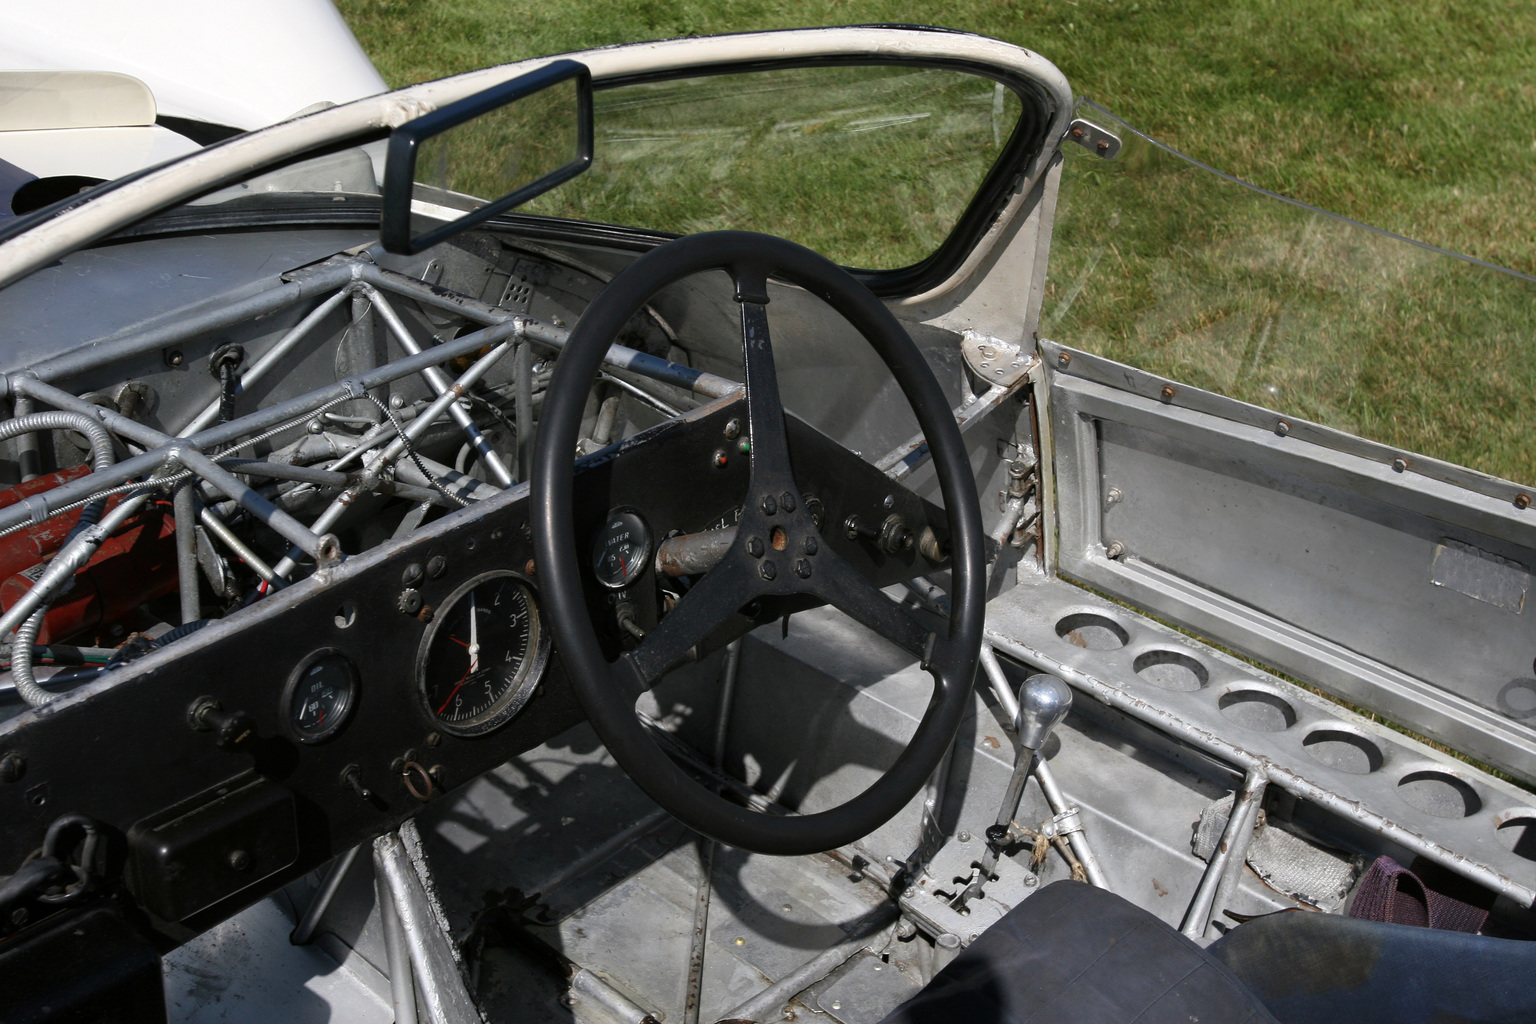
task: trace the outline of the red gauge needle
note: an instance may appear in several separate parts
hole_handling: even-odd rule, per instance
[[[450,635],[448,638],[451,641],[467,648],[469,644]]]
[[[437,712],[439,716],[443,714],[447,707],[474,669],[474,664],[471,663],[463,677],[458,682],[449,694]]]

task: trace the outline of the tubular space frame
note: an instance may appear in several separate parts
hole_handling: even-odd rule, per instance
[[[340,257],[284,275],[281,285],[235,303],[208,303],[177,314],[175,320],[98,340],[3,379],[11,396],[96,417],[115,433],[148,449],[144,452],[0,511],[0,530],[44,520],[61,507],[164,468],[187,469],[240,504],[311,556],[319,554],[322,538],[275,507],[202,453],[240,442],[257,433],[347,399],[363,397],[369,390],[413,374],[434,375],[439,365],[510,338],[558,351],[567,341],[570,332],[376,266],[365,257]],[[325,317],[318,309],[334,309],[344,295],[368,291],[386,292],[465,317],[482,329],[222,424],[207,426],[206,409],[187,425],[191,436],[177,437],[84,400],[52,384],[131,356],[166,347],[206,332],[291,307],[333,289],[337,291],[276,343],[286,353]],[[637,374],[711,398],[725,397],[740,386],[734,382],[615,344],[604,361],[609,368]]]

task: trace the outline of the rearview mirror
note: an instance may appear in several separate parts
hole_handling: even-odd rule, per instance
[[[592,92],[589,68],[575,61],[561,60],[451,104],[393,129],[389,142],[383,190],[381,240],[388,252],[415,254],[463,230],[540,195],[584,171],[592,161]],[[414,235],[412,214],[444,223]]]

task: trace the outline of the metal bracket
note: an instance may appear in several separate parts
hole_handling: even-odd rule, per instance
[[[1010,388],[1021,380],[1029,370],[1030,358],[1018,345],[968,330],[962,335],[962,354],[971,371],[989,384],[1002,386]]]
[[[1104,159],[1113,159],[1122,147],[1120,138],[1107,130],[1084,119],[1074,119],[1068,129],[1065,139],[1075,142]]]

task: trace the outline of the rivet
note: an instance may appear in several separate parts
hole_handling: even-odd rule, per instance
[[[738,946],[744,946],[746,940],[742,937],[738,936],[732,940],[734,945]]]

